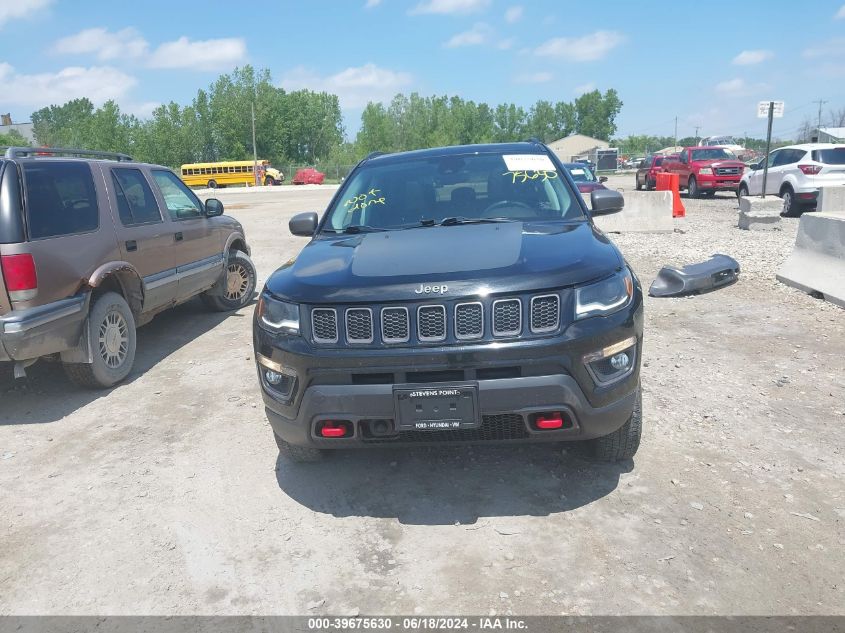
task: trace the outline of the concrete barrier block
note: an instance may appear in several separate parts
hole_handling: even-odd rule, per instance
[[[839,215],[845,215],[845,186],[833,186],[831,187],[824,187],[820,188],[817,203],[817,212]]]
[[[738,228],[746,230],[780,230],[781,212],[783,208],[783,202],[778,197],[754,198],[745,196],[739,199],[740,210],[738,217]]]
[[[791,254],[776,276],[780,282],[808,293],[820,295],[828,301],[845,308],[845,215],[818,213],[806,213],[801,216],[795,245]]]
[[[673,232],[674,228],[673,217],[673,200],[671,191],[630,191],[624,193],[625,205],[621,212],[604,216],[597,216],[594,221],[598,228],[605,232],[612,233],[643,232],[650,233]]]

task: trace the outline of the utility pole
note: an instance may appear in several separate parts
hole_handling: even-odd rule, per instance
[[[819,99],[820,100],[813,102],[819,104],[818,116],[817,135],[817,139],[820,135],[819,131],[821,126],[822,108],[823,104],[827,103],[827,101]]]
[[[701,126],[695,126],[695,143],[698,144],[699,140],[698,134],[700,127]]]
[[[762,185],[762,198],[765,199],[768,173],[768,167],[772,130],[774,111],[774,102],[769,102],[767,131],[766,150],[764,162],[764,169]]]
[[[259,175],[257,167],[258,166],[257,155],[256,139],[255,122],[255,114],[254,101],[251,105],[252,125],[252,139],[254,163],[253,167],[254,181],[255,186],[259,186]]]
[[[677,135],[678,137],[677,131],[678,119],[677,115],[675,118],[674,137],[674,148],[677,148],[677,144],[678,140]]]

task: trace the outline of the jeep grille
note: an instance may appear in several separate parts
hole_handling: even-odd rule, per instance
[[[559,316],[559,297],[556,295],[543,295],[531,298],[531,330],[535,333],[540,333],[552,331],[558,328]]]
[[[522,328],[521,301],[517,299],[496,300],[493,305],[493,334],[496,336],[510,336],[519,334]]]
[[[477,301],[473,303],[464,303],[456,305],[455,310],[455,333],[457,338],[461,340],[479,338],[483,336],[483,305]]]
[[[316,343],[335,343],[338,341],[337,320],[337,315],[335,309],[321,308],[316,308],[312,310],[311,316],[313,336]]]
[[[468,301],[445,301],[434,304],[424,304],[359,306],[315,307],[310,309],[311,337],[315,344],[377,345],[416,344],[458,344],[470,341],[478,342],[529,336],[547,336],[559,332],[563,321],[561,315],[567,290],[557,292],[495,299],[491,297]]]
[[[368,308],[351,308],[346,311],[346,326],[347,338],[350,343],[373,343],[373,319],[372,310]]]
[[[424,342],[432,342],[444,340],[446,337],[446,311],[444,306],[440,305],[427,305],[418,308],[418,335],[420,340]]]

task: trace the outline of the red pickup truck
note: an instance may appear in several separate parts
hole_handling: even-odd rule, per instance
[[[679,189],[688,191],[689,197],[696,198],[705,195],[711,198],[718,191],[729,191],[736,192],[746,166],[728,150],[721,147],[685,147],[676,157],[666,157],[661,168],[666,172],[679,174]]]

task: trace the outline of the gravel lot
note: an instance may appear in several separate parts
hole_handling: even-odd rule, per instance
[[[643,378],[645,431],[641,450],[633,462],[616,466],[587,462],[574,447],[389,449],[339,454],[321,464],[296,466],[280,461],[260,403],[251,350],[251,307],[229,316],[208,313],[195,301],[164,314],[139,331],[137,366],[126,383],[108,392],[83,392],[71,387],[58,366],[39,362],[26,381],[13,382],[6,367],[0,374],[0,609],[1,614],[506,614],[845,614],[845,458],[845,311],[777,283],[773,275],[792,249],[798,220],[785,219],[779,232],[738,231],[735,199],[723,193],[714,200],[687,201],[688,217],[673,234],[613,236],[648,287],[661,265],[697,262],[718,251],[736,257],[743,268],[739,283],[716,292],[686,299],[647,299]],[[262,279],[305,243],[287,234],[287,219],[296,211],[323,209],[332,190],[284,188],[251,193],[219,192],[229,211],[243,222]],[[610,185],[631,188],[632,177],[613,177]]]

